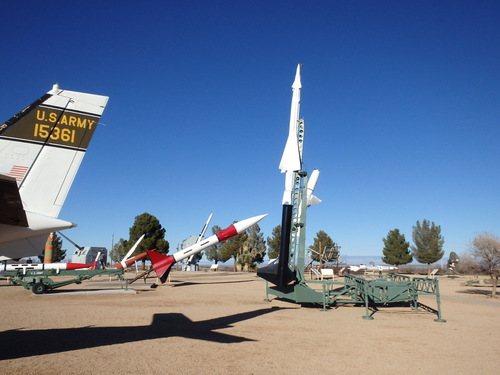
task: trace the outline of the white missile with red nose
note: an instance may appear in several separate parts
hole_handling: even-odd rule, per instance
[[[187,248],[168,256],[158,253],[152,250],[147,252],[151,260],[154,269],[159,279],[164,283],[173,264],[202,251],[203,250],[220,242],[226,241],[228,239],[244,232],[249,228],[257,223],[264,218],[267,214],[246,219],[235,223],[204,240],[198,242]]]

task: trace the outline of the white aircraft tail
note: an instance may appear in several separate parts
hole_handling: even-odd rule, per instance
[[[10,176],[16,179],[24,210],[54,218],[58,216],[102,113],[108,101],[108,97],[63,90],[56,84],[53,89],[22,111],[0,126],[0,174]]]
[[[108,97],[59,89],[57,83],[49,92],[0,126],[0,234],[0,243],[31,238],[47,232],[68,228],[75,225],[57,219],[84,155],[107,103]],[[19,227],[29,228],[31,232],[21,231]],[[4,249],[0,244],[0,258]],[[20,242],[13,247],[23,246]]]

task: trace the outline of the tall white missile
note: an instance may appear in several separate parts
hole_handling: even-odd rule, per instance
[[[296,222],[293,229],[292,216],[305,221],[301,200],[305,199],[308,206],[321,202],[313,193],[320,174],[318,170],[313,171],[307,183],[307,190],[304,199],[296,184],[302,184],[302,178],[307,175],[302,169],[302,157],[304,137],[304,124],[300,117],[300,103],[301,89],[300,64],[298,64],[294,81],[292,85],[292,97],[289,128],[288,137],[279,167],[282,173],[286,173],[285,180],[285,188],[282,201],[282,218],[278,260],[264,267],[258,269],[257,275],[279,287],[284,287],[293,282],[298,280],[295,268],[290,263],[290,247],[297,245],[297,239],[304,235],[302,231],[305,226],[304,222]],[[294,243],[290,244],[293,239]]]
[[[200,252],[204,249],[226,240],[234,236],[242,233],[263,219],[267,214],[246,219],[235,223],[202,241],[196,243],[186,248],[171,255],[166,256],[151,250],[147,252],[150,258],[156,273],[161,282],[165,282],[171,268],[175,263]]]
[[[285,173],[285,187],[282,202],[282,214],[280,240],[278,261],[269,266],[261,268],[257,271],[257,275],[279,286],[284,286],[295,279],[295,275],[288,265],[290,250],[290,237],[292,226],[293,202],[293,194],[295,173],[302,170],[303,129],[300,129],[300,99],[301,89],[300,64],[298,64],[294,81],[292,85],[292,97],[288,137],[286,143],[284,151],[279,166],[282,173]]]
[[[282,204],[292,204],[293,177],[293,172],[302,170],[302,157],[300,145],[303,139],[302,134],[299,134],[299,124],[300,102],[301,89],[300,64],[298,64],[294,81],[292,85],[292,97],[288,137],[286,143],[279,166],[282,173],[286,173],[285,182],[285,188],[283,196]]]
[[[290,117],[288,138],[285,147],[279,166],[282,173],[289,171],[296,171],[301,170],[302,164],[302,156],[300,152],[298,134],[298,128],[300,108],[300,99],[302,84],[301,86],[300,68],[301,64],[298,64],[294,81],[292,85],[292,97]]]

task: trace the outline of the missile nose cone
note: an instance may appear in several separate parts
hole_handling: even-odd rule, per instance
[[[295,79],[292,85],[292,88],[296,89],[300,89],[301,88],[301,84],[300,69],[301,64],[298,64],[297,68],[296,73]]]
[[[243,232],[250,227],[257,223],[269,214],[263,214],[265,215],[261,215],[246,219],[238,222],[234,224],[234,226],[239,234]]]

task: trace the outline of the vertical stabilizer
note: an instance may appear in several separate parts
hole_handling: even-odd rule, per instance
[[[0,125],[0,260],[17,259],[26,256],[38,255],[42,252],[48,233],[70,228],[77,224],[57,219],[81,162],[107,103],[109,97],[63,90],[56,84],[49,92],[4,123]]]
[[[59,89],[57,84],[50,91],[32,104],[0,126],[0,174],[10,176],[16,179],[24,210],[30,212],[54,218],[58,216],[91,139],[108,100],[108,97]]]

